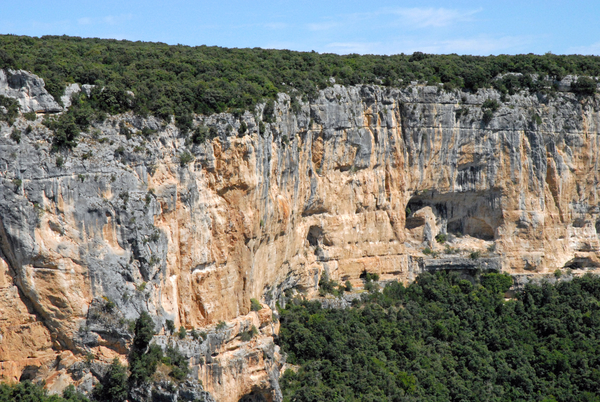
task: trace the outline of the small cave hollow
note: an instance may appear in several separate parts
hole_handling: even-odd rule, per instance
[[[600,264],[588,257],[575,257],[566,263],[563,268],[568,269],[597,269]]]
[[[29,365],[24,368],[18,382],[29,381],[30,381],[34,379],[38,373],[40,369],[40,368],[34,365]]]
[[[319,246],[322,242],[324,234],[324,233],[323,229],[319,226],[312,225],[309,229],[307,237],[308,243],[309,241],[310,246],[315,247]]]
[[[488,241],[494,240],[497,228],[503,223],[500,206],[500,194],[492,191],[486,192],[460,192],[438,193],[434,191],[413,195],[407,204],[405,228],[409,230],[416,228],[425,224],[425,219],[421,216],[415,216],[415,213],[425,207],[430,207],[435,215],[437,225],[440,233],[449,233],[457,235],[463,234]]]
[[[251,392],[250,393],[243,396],[239,399],[239,402],[267,402],[273,398],[267,398],[262,391],[258,390],[255,390]]]

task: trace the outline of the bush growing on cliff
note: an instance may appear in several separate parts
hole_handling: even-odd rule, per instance
[[[338,288],[339,284],[335,281],[330,279],[328,274],[325,270],[319,281],[319,293],[322,297],[328,294],[332,294],[335,296],[339,296]]]
[[[251,303],[251,311],[259,311],[262,309],[262,305],[261,304],[257,299],[253,298],[250,299]]]
[[[439,233],[435,238],[436,242],[441,243],[439,244],[444,244],[447,240],[447,234],[443,233]]]
[[[92,393],[93,399],[97,401],[116,402],[124,402],[127,398],[128,394],[127,377],[127,370],[120,362],[118,358],[114,358],[107,372],[101,380],[95,387]]]
[[[190,371],[188,360],[183,356],[179,350],[171,346],[169,346],[166,351],[166,356],[162,359],[163,363],[167,364],[171,369],[169,376],[178,381],[182,381],[186,378]]]
[[[180,339],[185,339],[186,335],[187,337],[187,332],[185,327],[184,326],[180,326],[178,333],[179,340]]]
[[[457,272],[422,273],[408,288],[397,282],[390,283],[380,292],[366,294],[354,303],[357,308],[341,309],[324,309],[319,302],[299,301],[280,311],[281,328],[278,341],[288,356],[288,362],[299,366],[297,373],[287,370],[280,381],[285,401],[335,400],[354,401],[539,401],[543,400],[572,401],[596,400],[600,382],[600,360],[597,352],[600,348],[600,277],[588,275],[555,284],[527,285],[511,301],[504,301],[503,294],[512,281],[509,275],[492,273],[481,275],[480,282],[463,280]]]
[[[175,325],[173,321],[174,320],[169,320],[168,318],[165,322],[166,328],[169,333],[172,334],[174,333],[176,328],[175,329]]]
[[[7,97],[3,95],[0,95],[0,121],[7,121],[11,126],[15,119],[18,115],[18,107],[19,109],[18,103],[15,99]]]
[[[158,363],[162,357],[162,351],[160,347],[156,345],[150,345],[150,342],[155,334],[154,327],[154,322],[147,312],[143,312],[136,321],[135,326],[135,332],[134,339],[128,357],[130,374],[129,379],[129,383],[133,385],[139,385],[143,383],[148,382],[150,378],[156,370]]]
[[[597,83],[594,79],[587,77],[579,77],[576,82],[574,82],[571,86],[572,91],[580,95],[587,96],[593,95],[596,91],[597,87]]]

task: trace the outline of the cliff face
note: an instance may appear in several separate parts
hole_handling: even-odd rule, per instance
[[[2,122],[0,141],[0,379],[43,378],[57,391],[73,380],[85,389],[93,383],[93,369],[74,376],[72,366],[90,350],[102,361],[125,353],[130,336],[126,322],[149,310],[160,330],[168,318],[178,327],[213,329],[205,342],[177,341],[195,366],[195,374],[218,401],[236,401],[246,395],[278,400],[276,379],[282,360],[271,336],[278,330],[266,305],[274,307],[288,288],[314,296],[324,271],[331,278],[360,286],[362,272],[379,273],[382,280],[396,279],[407,282],[426,269],[498,269],[516,275],[546,274],[563,267],[579,270],[598,270],[600,215],[598,195],[600,97],[580,98],[571,93],[502,96],[491,89],[475,93],[445,92],[439,87],[413,85],[401,90],[370,86],[326,88],[316,100],[297,105],[281,93],[271,123],[261,122],[262,107],[238,117],[228,114],[196,117],[195,124],[216,128],[218,138],[195,145],[172,124],[128,114],[109,117],[89,130],[72,151],[51,152],[51,132],[41,124],[43,114],[60,111],[36,77],[22,71],[17,85],[0,71],[0,94],[18,98],[22,111],[37,110],[37,121],[17,120],[12,128]],[[248,343],[238,338],[253,322],[260,334]],[[264,310],[249,313],[251,297],[266,303]],[[481,108],[488,99],[499,101],[499,109]],[[226,333],[213,328],[220,319],[229,323]],[[22,131],[19,143],[10,137],[14,127]],[[448,235],[444,245],[434,240],[437,234]],[[163,345],[177,340],[161,335]],[[142,135],[143,127],[157,132]],[[239,133],[243,121],[248,131]]]

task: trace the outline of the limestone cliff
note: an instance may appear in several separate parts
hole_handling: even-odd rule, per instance
[[[26,72],[0,73],[0,94],[19,99],[21,110],[39,112],[35,122],[21,117],[12,126],[0,125],[0,379],[43,378],[56,391],[73,381],[85,390],[94,382],[94,370],[74,369],[88,352],[105,362],[126,352],[130,335],[126,324],[144,310],[151,313],[160,332],[169,318],[179,325],[209,332],[204,342],[158,335],[157,343],[177,342],[193,363],[195,376],[218,401],[236,401],[243,397],[279,400],[277,377],[283,360],[271,336],[278,331],[270,312],[288,289],[314,296],[322,273],[360,288],[362,272],[378,273],[383,280],[409,281],[425,269],[497,269],[516,275],[546,274],[563,267],[579,270],[598,270],[600,215],[598,180],[600,99],[561,92],[547,95],[525,93],[504,97],[492,90],[445,92],[441,87],[413,85],[400,89],[373,86],[333,87],[320,91],[318,98],[295,105],[287,94],[279,94],[274,116],[263,116],[263,106],[239,116],[221,114],[195,117],[194,125],[209,127],[218,137],[202,144],[194,144],[171,123],[124,113],[93,125],[72,151],[51,151],[52,133],[40,123],[45,115],[63,110],[46,92],[40,79]],[[253,324],[259,329],[259,336],[246,343],[238,337]],[[250,297],[266,304],[260,312],[250,312]],[[485,108],[485,100],[496,100],[500,107],[492,113]],[[18,143],[11,134],[15,128],[23,132]],[[225,320],[228,329],[215,330],[215,324]]]

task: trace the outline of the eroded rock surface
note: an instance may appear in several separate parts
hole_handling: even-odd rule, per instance
[[[401,89],[361,86],[346,88],[335,85],[294,111],[289,96],[279,95],[273,123],[261,123],[262,108],[238,117],[228,114],[196,116],[195,124],[215,128],[219,137],[203,144],[194,144],[172,124],[128,114],[112,116],[92,128],[72,151],[51,152],[51,133],[40,123],[17,119],[15,128],[33,127],[17,144],[10,137],[13,127],[0,126],[0,377],[6,380],[54,376],[47,384],[92,384],[92,375],[73,380],[64,361],[80,361],[89,352],[105,363],[125,353],[129,339],[126,322],[149,310],[161,331],[167,319],[177,326],[209,330],[223,319],[228,330],[208,336],[207,341],[182,343],[195,368],[194,375],[218,401],[237,401],[244,396],[277,400],[277,378],[282,359],[272,342],[278,327],[250,310],[250,298],[257,298],[273,308],[292,287],[310,297],[316,295],[319,279],[325,270],[330,278],[361,287],[363,272],[378,273],[383,280],[409,281],[425,269],[495,269],[518,275],[546,275],[563,266],[578,271],[598,270],[600,218],[598,186],[600,98],[563,93],[548,95],[523,93],[503,98],[491,89],[475,93],[447,92],[435,86],[411,86]],[[54,112],[60,110],[30,89],[31,81],[3,93],[0,74],[0,92],[19,99],[23,111]],[[495,98],[501,105],[489,123],[483,123],[482,103]],[[251,322],[261,331],[250,343],[237,339]],[[124,124],[133,133],[129,140],[118,127]],[[156,341],[166,345],[170,340],[161,334]],[[115,304],[109,315],[103,306],[109,302]],[[156,130],[155,134],[142,135],[142,128]],[[28,91],[34,100],[18,96]],[[248,131],[239,133],[243,121]]]

